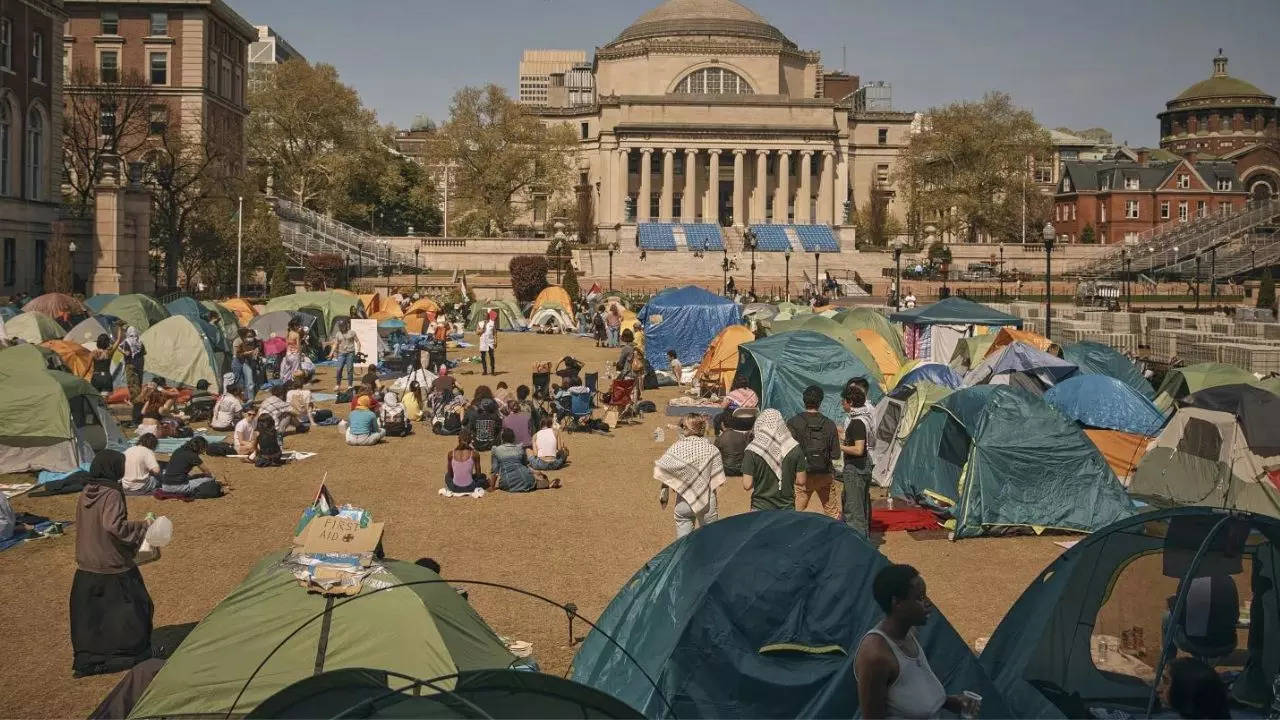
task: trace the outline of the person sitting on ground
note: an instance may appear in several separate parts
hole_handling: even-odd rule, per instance
[[[128,448],[124,453],[125,462],[123,475],[120,482],[122,488],[125,492],[135,494],[149,494],[155,491],[159,485],[159,477],[161,473],[161,467],[154,452],[158,445],[158,439],[154,434],[146,433],[138,438],[136,444]]]
[[[412,433],[412,428],[407,409],[394,392],[387,392],[384,396],[384,400],[378,412],[380,422],[387,436],[400,437],[405,437]]]
[[[244,411],[244,405],[240,396],[243,390],[239,382],[234,382],[227,386],[226,390],[218,399],[214,406],[210,425],[212,429],[224,431],[233,428],[239,415]]]
[[[244,412],[242,417],[235,427],[233,435],[233,441],[236,454],[246,456],[246,462],[251,461],[256,444],[257,426],[257,412],[255,408],[249,407]]]
[[[207,440],[201,436],[195,436],[171,454],[169,461],[166,465],[160,478],[160,490],[170,494],[206,497],[216,497],[222,495],[220,483],[202,466],[201,454],[207,449]]]
[[[277,429],[269,416],[259,415],[255,429],[255,442],[254,449],[251,454],[256,467],[264,467],[279,466],[284,465],[281,433]]]
[[[378,383],[378,377],[376,367],[372,362],[367,367],[365,372],[361,378],[360,385],[374,388],[376,390]]]
[[[516,399],[523,411],[527,413],[531,419],[533,428],[537,428],[540,424],[541,416],[541,412],[536,404],[531,398],[531,390],[529,386],[521,384],[516,388]]]
[[[402,400],[404,406],[408,417],[410,421],[420,421],[424,419],[424,408],[428,406],[422,390],[422,386],[418,381],[414,381],[409,384],[408,391],[404,396]]]
[[[717,433],[721,432],[725,420],[738,408],[753,409],[758,408],[759,404],[758,397],[754,390],[750,388],[746,377],[742,375],[736,375],[732,384],[732,388],[720,402],[720,407],[725,408],[723,412],[714,417],[714,426]]]
[[[449,374],[447,366],[441,365],[438,370],[437,377],[431,382],[429,393],[434,395],[449,396],[453,394],[457,384],[456,378]]]
[[[194,391],[186,401],[187,411],[197,416],[201,411],[211,413],[215,400],[210,388],[210,384],[208,380],[202,379],[196,382]]]
[[[806,471],[804,481],[797,480],[795,489],[796,509],[802,511],[806,509],[814,496],[818,498],[824,514],[833,519],[840,520],[839,496],[833,492],[834,472],[834,461],[840,453],[838,430],[834,423],[819,411],[824,397],[824,391],[817,385],[809,385],[803,392],[804,411],[791,418],[787,424],[797,442],[799,442],[805,453]]]
[[[531,439],[532,453],[530,460],[530,466],[536,470],[548,471],[560,469],[566,465],[569,455],[569,451],[564,441],[563,433],[555,427],[554,420],[551,416],[544,416],[540,422],[540,428]]]
[[[380,404],[377,397],[378,396],[376,383],[371,383],[363,382],[356,391],[352,393],[351,405],[351,409],[354,410],[359,406],[359,400],[363,397],[369,399],[369,408],[375,412]]]
[[[619,350],[619,355],[615,365],[619,378],[628,378],[637,377],[633,365],[633,359],[637,351],[634,344],[634,337],[630,329],[621,331]]]
[[[444,481],[445,487],[450,493],[467,494],[479,489],[488,489],[487,477],[482,472],[480,457],[472,447],[470,433],[465,428],[459,432],[456,447],[447,453]]]
[[[492,447],[491,458],[491,472],[494,488],[510,492],[527,492],[542,489],[561,487],[559,479],[549,480],[544,473],[534,471],[530,468],[525,449],[516,443],[514,433],[509,429],[503,429],[501,433],[501,443]]]
[[[739,408],[733,412],[725,422],[725,426],[715,440],[715,444],[721,453],[726,477],[742,478],[743,474],[742,468],[744,455],[751,438],[751,431],[757,416],[757,410],[753,408]]]
[[[660,482],[659,505],[665,511],[671,490],[676,494],[674,512],[676,539],[681,538],[693,532],[696,527],[704,527],[718,519],[717,490],[726,480],[720,451],[705,437],[706,419],[699,415],[689,415],[682,418],[680,424],[680,436],[655,463],[653,477]]]
[[[531,447],[531,438],[535,428],[532,417],[525,410],[517,400],[513,399],[507,402],[507,413],[502,422],[502,427],[511,429],[516,439],[516,443],[526,448]]]
[[[153,379],[142,386],[138,399],[143,415],[150,413],[159,417],[172,412],[177,398],[162,390],[158,379]]]
[[[493,400],[494,398],[492,391],[489,386],[483,384],[476,387],[472,399],[468,406],[466,415],[464,417],[464,424],[469,424],[470,420],[479,410],[481,405],[487,400]]]
[[[499,432],[502,426],[502,420],[494,399],[490,397],[473,403],[464,419],[464,425],[471,433],[475,449],[482,451],[491,450],[499,441]]]
[[[268,396],[259,406],[259,417],[269,416],[275,424],[277,431],[283,434],[298,431],[300,426],[299,419],[292,407],[286,399],[287,391],[287,386],[281,382],[272,386]]]
[[[1192,657],[1179,657],[1170,661],[1165,667],[1157,691],[1162,704],[1177,713],[1180,718],[1230,718],[1230,701],[1226,686],[1216,671],[1203,661]]]
[[[948,695],[930,666],[915,629],[925,625],[933,609],[924,580],[911,565],[893,564],[880,569],[873,581],[872,595],[887,617],[864,635],[856,652],[854,668],[860,714],[865,718],[936,718],[942,709],[960,715],[977,710],[972,700],[963,695]]]
[[[505,414],[509,401],[512,399],[508,385],[505,381],[499,381],[496,386],[493,392],[493,397],[498,404],[500,411]]]
[[[744,452],[741,469],[743,488],[752,493],[750,505],[753,510],[790,510],[795,508],[795,485],[804,485],[806,469],[805,453],[787,426],[780,412],[775,409],[767,409],[760,413],[753,424],[751,441]]]
[[[296,375],[286,394],[286,399],[294,416],[299,420],[299,432],[307,432],[311,426],[325,418],[318,415],[321,411],[317,411],[314,402],[313,395],[306,382],[302,377]]]
[[[683,379],[683,367],[674,349],[669,349],[667,352],[668,361],[677,386],[683,388],[684,384]]]
[[[379,427],[377,415],[370,409],[371,403],[369,396],[363,395],[358,398],[357,408],[350,413],[347,419],[347,426],[345,436],[346,444],[354,446],[370,446],[381,442],[386,433]]]

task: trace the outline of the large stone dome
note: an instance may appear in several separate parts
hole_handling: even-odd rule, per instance
[[[638,40],[695,36],[717,36],[776,42],[794,48],[794,44],[784,34],[753,11],[732,0],[666,0],[662,4],[644,14],[612,40],[611,46]]]
[[[1214,71],[1209,78],[1193,84],[1168,103],[1170,108],[1186,104],[1190,101],[1197,101],[1193,104],[1203,105],[1208,101],[1233,98],[1257,98],[1274,101],[1274,97],[1248,82],[1227,74],[1227,59],[1219,48],[1218,56],[1214,58]]]

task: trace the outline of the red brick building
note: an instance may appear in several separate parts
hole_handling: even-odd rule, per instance
[[[1093,231],[1093,242],[1107,244],[1137,241],[1143,232],[1166,223],[1183,223],[1212,214],[1243,208],[1250,194],[1242,186],[1231,161],[1198,159],[1194,156],[1167,162],[1149,162],[1146,152],[1140,152],[1137,161],[1128,160],[1066,163],[1054,199],[1053,225],[1063,242],[1081,242],[1090,226]]]

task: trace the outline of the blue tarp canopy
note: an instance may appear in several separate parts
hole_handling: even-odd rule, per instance
[[[802,393],[808,385],[817,385],[823,389],[824,397],[820,410],[828,417],[838,421],[844,415],[840,397],[846,382],[853,377],[865,377],[869,383],[868,399],[873,405],[884,395],[877,380],[878,374],[869,368],[843,345],[830,337],[810,330],[798,330],[785,332],[740,345],[736,377],[745,378],[749,386],[758,393],[761,407],[777,409],[787,418],[804,411]]]
[[[695,286],[665,290],[654,297],[637,313],[637,318],[644,326],[646,345],[646,359],[654,369],[670,368],[666,350],[674,350],[683,366],[697,365],[713,339],[724,327],[742,322],[741,310],[735,302]]]
[[[1112,377],[1125,383],[1148,399],[1154,398],[1155,394],[1151,385],[1132,361],[1114,348],[1101,343],[1089,341],[1083,341],[1062,346],[1062,358],[1078,366],[1082,374],[1098,374]]]
[[[996,384],[1015,385],[1038,394],[1078,373],[1078,368],[1073,364],[1021,342],[1013,342],[981,362],[965,376],[964,385],[969,386],[985,384]]]
[[[951,297],[933,304],[892,314],[889,319],[894,322],[919,325],[943,324],[948,325],[973,325],[1022,327],[1022,320],[1015,316],[1007,314],[963,298]]]
[[[1116,430],[1153,437],[1158,435],[1167,418],[1153,403],[1124,382],[1105,375],[1076,375],[1049,389],[1044,396],[1045,401],[1068,418],[1087,427]]]
[[[945,364],[936,362],[928,362],[917,365],[899,378],[896,383],[895,387],[903,387],[922,382],[928,382],[954,390],[960,388],[963,384],[964,378],[949,366]]]
[[[890,563],[867,540],[836,521],[811,513],[755,512],[728,517],[700,529],[664,549],[625,583],[585,640],[574,661],[572,679],[611,694],[650,718],[775,718],[856,717],[859,711],[853,664],[860,639],[885,616],[871,596],[875,573]],[[983,716],[1004,717],[1011,715],[968,647],[936,609],[917,635],[930,664],[949,694],[971,689],[983,696]],[[654,678],[660,693],[645,676]]]

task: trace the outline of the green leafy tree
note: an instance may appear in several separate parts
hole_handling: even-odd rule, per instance
[[[888,197],[882,193],[873,191],[871,201],[857,210],[854,217],[854,221],[859,245],[878,247],[886,246],[892,239],[902,234],[905,230],[903,223],[888,210]]]
[[[509,270],[513,294],[519,302],[532,302],[540,292],[548,286],[546,278],[548,265],[545,257],[534,255],[522,255],[513,257],[509,264]]]
[[[270,269],[285,258],[279,235],[279,223],[270,204],[245,181],[229,185],[222,195],[210,199],[192,213],[180,263],[181,276],[188,291],[198,282],[220,289],[229,294],[235,292],[237,244],[239,230],[244,229],[241,249],[243,281],[247,285],[260,267]],[[239,223],[237,197],[243,197],[244,219]]]
[[[437,233],[442,226],[442,216],[435,200],[436,191],[433,179],[424,167],[407,159],[393,156],[388,151],[362,154],[363,166],[353,169],[346,179],[345,190],[335,197],[333,210],[337,219],[357,227],[366,227],[380,235],[406,235],[411,226],[417,232]]]
[[[292,294],[293,288],[288,277],[287,267],[282,257],[274,266],[270,275],[269,282],[269,297],[274,298]]]
[[[1260,280],[1256,306],[1259,308],[1272,308],[1276,303],[1276,295],[1274,278],[1269,267],[1263,274]]]
[[[1080,242],[1083,244],[1094,244],[1097,240],[1096,232],[1092,224],[1087,224],[1082,230],[1080,236]]]
[[[570,298],[576,302],[579,298],[581,292],[577,277],[576,270],[570,265],[564,274],[561,285]]]

